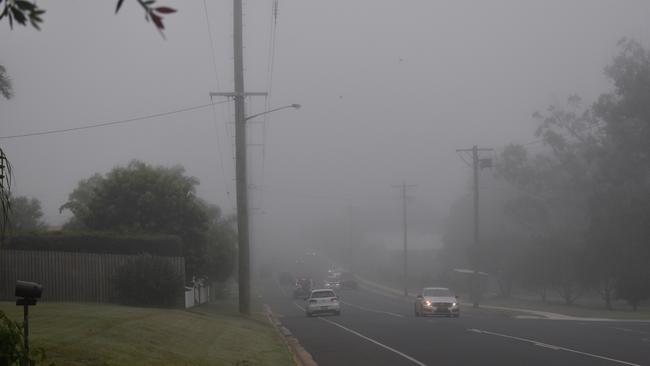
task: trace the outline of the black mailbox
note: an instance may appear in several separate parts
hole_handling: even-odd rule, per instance
[[[34,282],[20,281],[20,280],[16,282],[15,292],[15,296],[18,297],[28,299],[40,299],[42,294],[42,286],[39,284]]]

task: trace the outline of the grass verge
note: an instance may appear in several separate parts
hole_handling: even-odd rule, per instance
[[[557,301],[549,301],[545,303],[538,300],[519,299],[514,297],[509,299],[491,298],[493,299],[485,299],[482,303],[486,305],[491,305],[541,311],[556,313],[569,316],[580,317],[598,318],[619,319],[635,319],[650,320],[650,308],[646,307],[640,307],[636,312],[629,309],[619,307],[614,310],[606,310],[603,306],[582,304],[567,305]]]
[[[242,366],[265,365],[292,365],[291,357],[285,345],[263,314],[257,313],[248,318],[238,315],[235,304],[229,301],[208,304],[188,310],[141,308],[102,304],[68,303],[41,303],[30,309],[30,346],[45,348],[48,361],[58,365],[90,365],[97,366],[126,365],[233,365]],[[0,309],[13,319],[22,322],[22,308],[7,302],[0,302]]]

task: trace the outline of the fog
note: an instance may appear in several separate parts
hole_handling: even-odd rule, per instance
[[[611,87],[602,73],[617,51],[615,44],[623,36],[648,44],[650,5],[647,1],[430,1],[340,0],[320,1],[280,0],[276,20],[272,15],[272,1],[245,1],[244,52],[246,91],[268,91],[272,79],[269,99],[250,97],[247,106],[248,115],[298,102],[302,109],[279,111],[249,125],[249,146],[253,248],[258,252],[320,247],[355,233],[366,247],[399,248],[401,244],[401,191],[392,185],[415,184],[409,191],[409,240],[414,249],[441,247],[442,225],[454,200],[469,193],[471,171],[454,150],[476,145],[498,149],[511,142],[525,143],[534,139],[531,114],[576,93],[589,102]],[[42,31],[0,24],[1,63],[13,81],[15,98],[0,101],[2,123],[0,142],[14,165],[14,194],[35,197],[42,202],[47,224],[62,225],[70,216],[58,210],[79,181],[135,159],[160,166],[183,165],[187,173],[200,179],[199,196],[233,214],[235,192],[233,107],[231,103],[106,127],[19,138],[4,137],[136,118],[207,104],[210,91],[228,92],[233,90],[232,53],[232,6],[230,1],[163,1],[180,11],[165,17],[164,39],[144,18],[136,2],[126,2],[120,14],[114,15],[114,2],[38,1],[47,11]],[[270,44],[274,45],[273,71],[270,77]]]

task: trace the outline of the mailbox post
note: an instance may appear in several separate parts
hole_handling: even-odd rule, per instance
[[[25,356],[24,365],[28,365],[29,345],[29,322],[28,318],[29,312],[29,306],[36,305],[38,299],[40,299],[42,294],[42,286],[39,284],[34,282],[20,281],[16,281],[15,296],[19,298],[15,301],[17,306],[23,306],[24,312],[24,321],[23,325],[24,335],[24,340]]]

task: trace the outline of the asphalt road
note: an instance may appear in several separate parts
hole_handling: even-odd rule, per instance
[[[515,313],[466,307],[462,308],[460,318],[433,317],[416,318],[413,313],[413,303],[405,299],[363,289],[337,291],[342,303],[342,315],[307,318],[304,313],[302,300],[291,299],[291,288],[281,286],[275,281],[270,279],[261,284],[263,298],[285,327],[289,329],[320,366],[365,365],[611,365],[650,365],[650,322],[607,322],[516,318]]]

